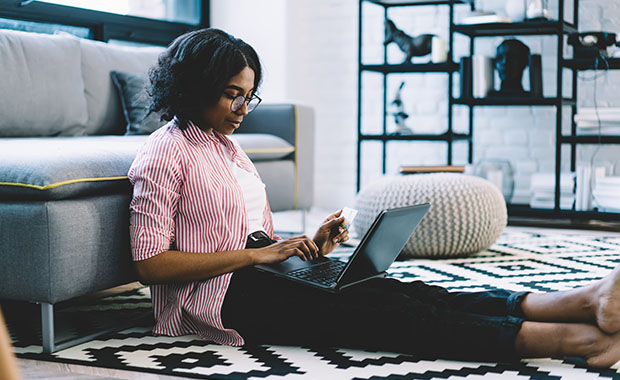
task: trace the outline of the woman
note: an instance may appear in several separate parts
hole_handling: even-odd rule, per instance
[[[470,293],[449,293],[445,289],[416,282],[407,284],[394,279],[374,279],[337,294],[331,294],[256,271],[252,266],[259,263],[275,263],[295,255],[305,260],[327,254],[348,238],[348,232],[340,226],[344,219],[339,211],[329,216],[318,229],[314,237],[300,236],[284,240],[274,236],[271,215],[263,185],[253,165],[237,144],[227,137],[240,127],[244,116],[261,102],[256,93],[261,81],[261,68],[258,56],[252,47],[220,30],[204,29],[178,37],[160,58],[157,66],[150,73],[153,111],[160,111],[170,123],[153,133],[137,156],[129,172],[135,190],[131,204],[131,237],[133,258],[141,281],[150,284],[156,321],[153,333],[175,336],[192,333],[219,344],[240,345],[246,343],[308,345],[312,344],[403,352],[419,356],[484,360],[511,360],[524,357],[583,356],[591,366],[610,366],[620,359],[620,268],[601,281],[570,291],[538,294],[497,291]],[[258,248],[247,247],[248,234],[262,230],[274,243]]]

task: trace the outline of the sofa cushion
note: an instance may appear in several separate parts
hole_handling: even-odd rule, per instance
[[[253,162],[267,161],[274,160],[278,160],[290,155],[295,151],[295,147],[283,139],[279,137],[270,134],[252,133],[237,133],[230,136],[233,140],[237,141],[243,150]]]
[[[92,292],[113,287],[137,280],[131,258],[129,238],[129,207],[131,191],[121,194],[110,194],[67,200],[47,202],[43,201],[17,201],[0,203],[0,230],[2,234],[0,241],[0,298],[55,303]]]
[[[127,173],[139,147],[145,140],[147,136],[91,136],[87,137],[19,138],[0,139],[0,200],[46,200],[78,198],[83,196],[126,191],[130,188]]]
[[[88,117],[84,92],[84,84],[81,73],[81,59],[79,42],[75,39],[62,35],[51,35],[5,30],[0,30],[0,94],[0,136],[47,136],[83,134]]]
[[[82,55],[82,66],[81,71],[83,76],[88,113],[88,120],[85,134],[92,135],[125,134],[121,102],[114,87],[110,74],[113,70],[146,75],[149,68],[155,64],[158,56],[165,49],[157,47],[128,47],[111,45],[97,41],[79,39]]]
[[[39,200],[70,199],[90,195],[118,191],[124,191],[129,188],[127,173],[138,149],[148,136],[92,136],[41,138],[12,138],[0,139],[0,199],[11,200]],[[293,152],[294,148],[284,140],[272,135],[256,134],[238,134],[233,137],[250,158],[256,162],[277,160]]]
[[[124,117],[126,124],[126,135],[132,135],[149,134],[167,123],[167,121],[161,121],[161,113],[148,113],[148,109],[150,105],[151,99],[146,90],[147,78],[145,75],[115,71],[110,72],[113,82],[118,92],[122,107]]]

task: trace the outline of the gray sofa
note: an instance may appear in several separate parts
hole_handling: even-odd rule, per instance
[[[41,303],[44,351],[50,352],[73,343],[57,344],[54,340],[53,306],[62,301],[137,280],[130,257],[128,229],[128,207],[132,190],[126,176],[137,149],[148,136],[142,135],[125,135],[127,122],[119,95],[110,78],[111,70],[142,74],[155,62],[161,48],[126,48],[64,35],[48,35],[0,30],[0,178],[0,299]],[[265,183],[273,211],[310,208],[313,197],[313,112],[310,107],[289,103],[285,104],[263,104],[247,117],[235,137],[254,162]]]

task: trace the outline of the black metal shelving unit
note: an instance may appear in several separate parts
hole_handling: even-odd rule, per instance
[[[576,75],[574,75],[573,86],[574,90],[570,98],[564,98],[562,89],[563,63],[564,35],[577,31],[578,19],[578,1],[574,0],[573,23],[564,20],[564,0],[559,0],[559,13],[558,20],[529,21],[513,23],[496,23],[465,25],[454,25],[454,32],[470,37],[470,56],[474,54],[476,38],[481,37],[514,36],[557,36],[557,83],[556,96],[552,97],[534,98],[523,97],[517,98],[492,97],[479,99],[459,99],[455,103],[470,106],[470,129],[473,129],[473,106],[551,106],[556,108],[556,136],[560,137],[562,133],[562,106],[572,106],[574,115],[576,105]],[[555,199],[554,210],[559,212],[560,189],[561,153],[561,139],[557,137],[556,142],[555,173]],[[539,216],[549,216],[544,212],[531,211]]]
[[[567,33],[577,32],[576,24],[572,23],[548,20],[542,21],[530,21],[510,23],[490,23],[480,24],[454,25],[454,32],[466,35],[470,37],[483,37],[511,35],[557,35],[562,32]]]
[[[539,217],[542,216],[546,219],[550,219],[554,218],[561,219],[575,219],[575,211],[569,210],[540,209],[536,209],[534,214],[530,207],[525,205],[508,205],[508,214],[515,217],[530,217],[535,216]],[[597,220],[609,222],[618,222],[618,213],[612,213],[593,211],[580,211],[579,214],[581,220]]]
[[[396,0],[359,0],[358,23],[358,55],[359,59],[358,80],[358,112],[357,175],[357,191],[361,186],[361,152],[362,144],[367,141],[382,141],[382,171],[385,175],[386,168],[387,142],[392,141],[443,141],[447,143],[447,164],[452,164],[452,145],[454,141],[469,141],[469,162],[472,162],[472,137],[471,128],[467,134],[455,134],[452,129],[452,107],[455,99],[452,94],[453,74],[460,67],[452,60],[453,45],[454,7],[458,4],[468,4],[473,8],[473,0],[440,0],[418,1]],[[395,65],[387,63],[387,47],[384,46],[383,64],[367,65],[362,63],[362,21],[363,3],[371,3],[384,8],[384,18],[388,19],[388,10],[397,7],[424,6],[449,6],[449,21],[450,29],[449,34],[447,63],[407,63]],[[448,101],[447,119],[448,129],[446,133],[434,135],[423,134],[403,135],[391,134],[387,132],[387,76],[393,73],[444,73],[448,75],[448,85],[447,89]],[[383,125],[381,134],[366,134],[362,132],[361,117],[362,91],[362,72],[374,72],[383,74]]]
[[[469,25],[453,25],[454,32],[470,37],[470,55],[474,54],[475,40],[479,37],[514,36],[557,36],[557,52],[556,66],[557,82],[556,95],[552,97],[536,98],[487,98],[479,99],[469,98],[455,99],[454,104],[470,106],[469,128],[473,131],[473,106],[553,106],[556,110],[555,181],[554,187],[555,200],[553,209],[534,209],[524,205],[508,205],[509,216],[516,217],[530,217],[546,219],[593,220],[613,221],[619,219],[619,214],[594,211],[577,211],[560,209],[560,190],[562,154],[561,147],[565,144],[570,145],[570,168],[573,173],[576,169],[576,152],[578,144],[616,144],[620,142],[620,136],[605,136],[577,135],[574,117],[577,111],[577,95],[578,81],[577,74],[578,70],[601,69],[620,69],[620,59],[597,60],[593,59],[565,59],[563,55],[565,41],[564,36],[578,31],[578,20],[579,4],[578,0],[573,0],[573,21],[569,22],[565,20],[565,0],[558,0],[558,20],[530,21],[515,23],[496,23]],[[567,135],[563,134],[562,121],[562,109],[566,106],[571,106],[571,133]],[[571,69],[572,79],[571,97],[563,97],[563,81],[564,69]]]
[[[437,64],[433,63],[427,63],[423,64],[408,64],[390,65],[386,64],[380,65],[360,65],[361,70],[366,71],[377,72],[385,74],[392,73],[415,73],[438,72],[453,72],[458,70],[459,66],[455,63],[441,63]]]
[[[488,98],[459,98],[454,100],[454,104],[473,106],[554,106],[558,104],[558,98],[550,97],[545,98],[527,97],[490,97]],[[562,105],[571,105],[575,104],[575,99],[563,98],[559,100]]]
[[[592,220],[616,221],[620,219],[620,214],[594,211],[574,211],[560,209],[560,182],[563,144],[570,146],[570,168],[573,173],[576,169],[576,152],[578,144],[620,144],[620,136],[577,135],[574,117],[577,111],[577,72],[581,70],[602,69],[620,69],[620,59],[612,58],[604,60],[564,58],[565,35],[578,31],[578,22],[579,4],[578,0],[573,0],[573,13],[572,22],[565,21],[565,0],[558,0],[558,20],[529,21],[514,23],[496,23],[459,25],[454,23],[454,9],[457,4],[468,4],[473,10],[473,1],[464,0],[422,1],[390,0],[359,0],[358,49],[359,62],[358,79],[358,99],[357,190],[361,187],[361,146],[366,141],[381,141],[383,145],[383,174],[386,170],[386,145],[388,141],[398,140],[411,141],[444,141],[448,144],[447,165],[452,164],[452,142],[457,141],[467,141],[469,148],[468,162],[472,164],[473,154],[473,116],[474,108],[484,106],[533,106],[554,107],[556,112],[555,177],[555,200],[553,209],[534,209],[524,205],[508,204],[509,216],[546,219],[564,219],[582,222]],[[453,42],[455,33],[470,37],[470,56],[474,54],[476,39],[480,37],[515,36],[557,36],[556,68],[557,80],[556,95],[551,97],[529,98],[524,97],[516,98],[497,97],[479,98],[454,98],[453,93],[453,74],[458,71],[458,64],[454,63],[453,50]],[[437,64],[409,64],[391,65],[387,64],[367,65],[362,63],[362,6],[364,2],[384,7],[384,16],[388,19],[388,9],[396,7],[432,5],[444,5],[449,7],[449,23],[448,58],[447,63]],[[447,116],[448,132],[438,135],[415,135],[405,136],[386,133],[387,107],[387,76],[392,73],[429,73],[427,72],[448,73],[448,112]],[[375,72],[383,74],[383,133],[372,135],[361,133],[362,72]],[[469,119],[468,132],[464,134],[453,133],[452,122],[452,110],[455,105],[469,107]],[[571,107],[571,134],[564,134],[562,126],[562,107]],[[572,85],[570,97],[563,96],[563,77],[565,68],[572,74]],[[387,48],[384,47],[383,62],[387,62]]]
[[[604,70],[609,69],[611,70],[616,69],[620,69],[620,58],[610,58],[605,60],[581,59],[568,59],[564,60],[564,66],[571,69],[580,70],[589,70],[593,69]]]

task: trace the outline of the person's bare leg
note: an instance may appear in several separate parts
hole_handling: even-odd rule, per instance
[[[589,366],[596,367],[610,367],[620,360],[620,334],[606,334],[597,327],[586,323],[553,323],[524,321],[515,341],[515,348],[518,355],[525,358],[567,356],[576,356],[583,357]]]
[[[545,322],[581,322],[596,323],[595,311],[597,307],[595,300],[600,286],[598,282],[585,286],[565,291],[561,291],[544,293],[530,293],[524,299],[521,305],[522,310],[526,320]]]
[[[597,325],[605,332],[610,333],[615,333],[620,332],[620,267],[616,267],[599,285],[596,312]]]
[[[534,321],[561,322],[585,322],[596,324],[602,331],[610,334],[620,332],[620,265],[604,279],[582,287],[566,291],[543,293],[532,293],[527,295],[521,305],[526,320]]]

